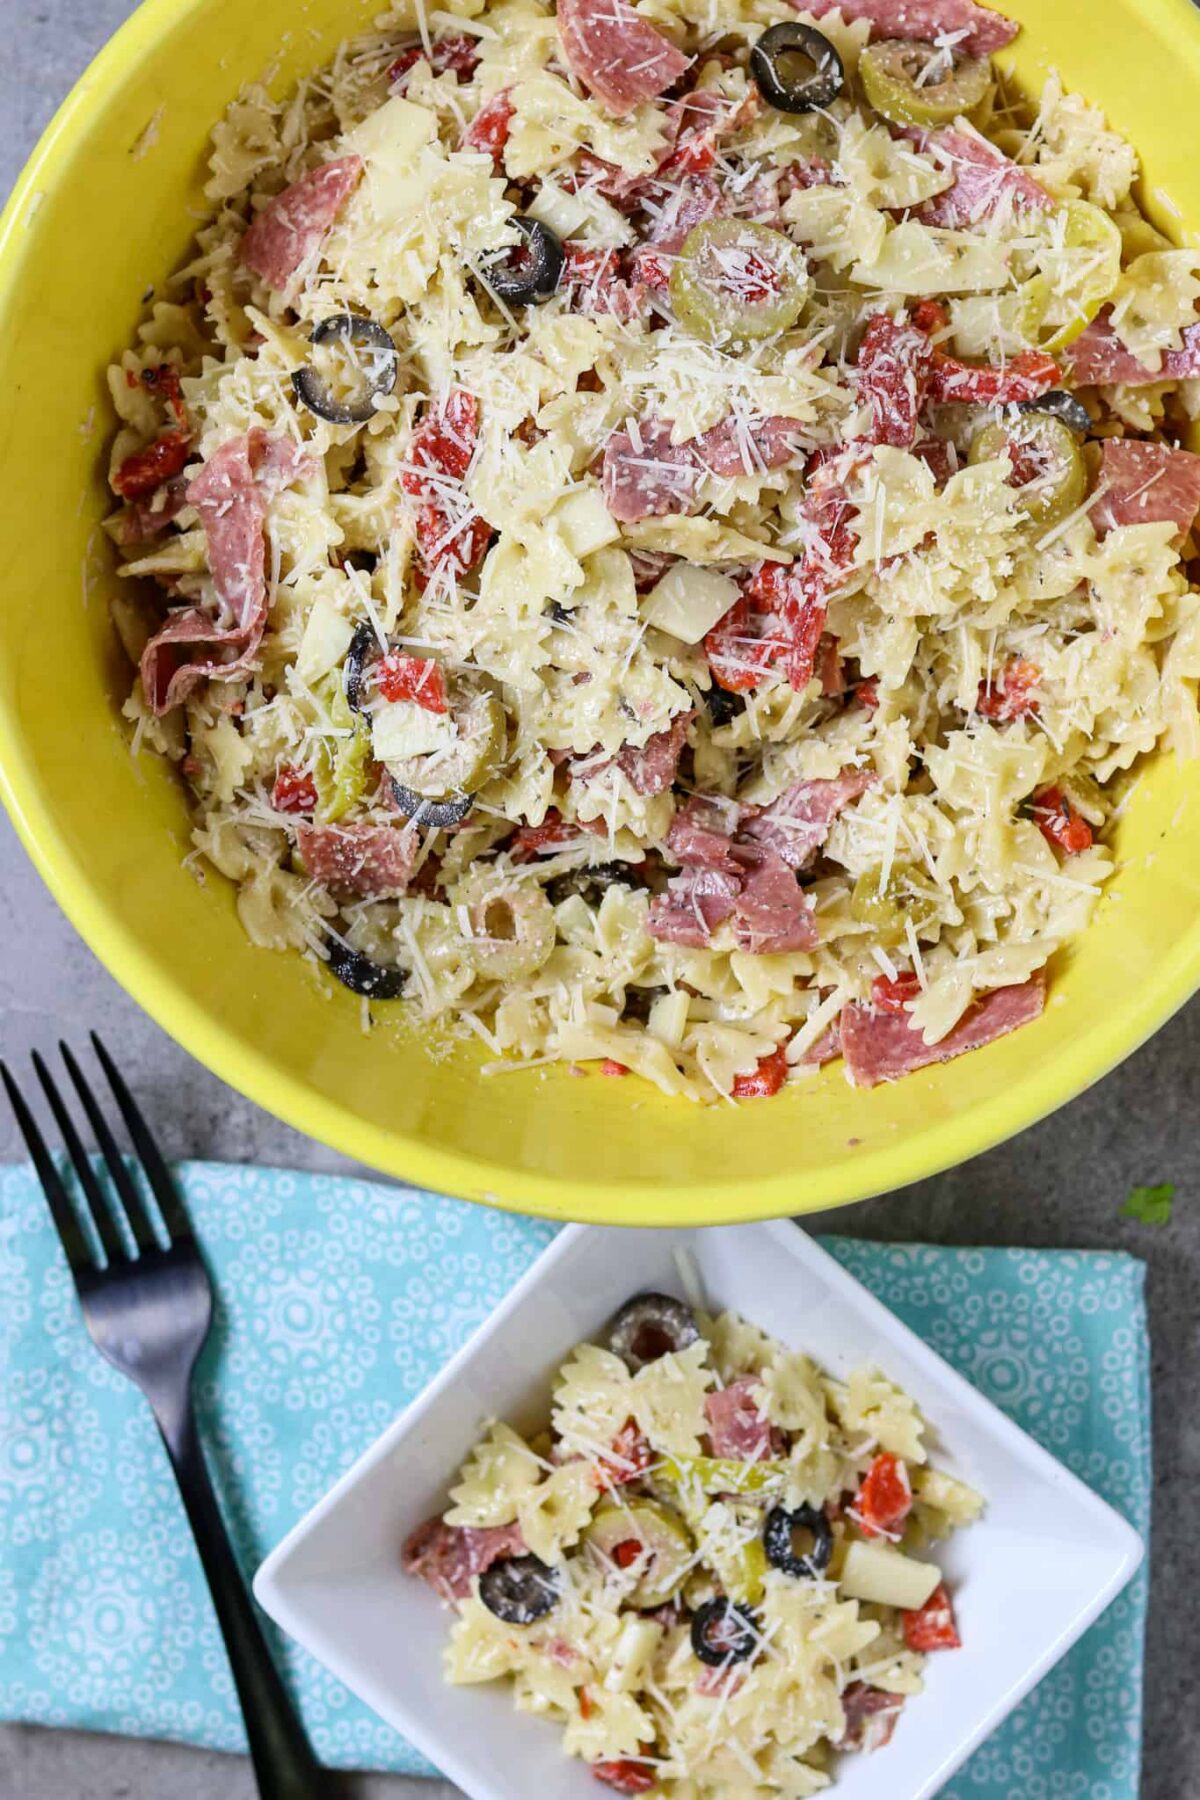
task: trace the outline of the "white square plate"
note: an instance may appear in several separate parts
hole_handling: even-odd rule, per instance
[[[723,1228],[638,1232],[571,1226],[556,1239],[464,1349],[267,1559],[255,1579],[255,1594],[271,1616],[475,1800],[597,1800],[598,1789],[586,1766],[561,1754],[557,1727],[513,1710],[506,1684],[452,1688],[440,1675],[449,1616],[430,1588],[400,1570],[399,1549],[410,1530],[444,1506],[447,1486],[490,1415],[531,1426],[545,1421],[552,1377],[574,1344],[594,1336],[631,1293],[648,1288],[681,1293],[677,1255],[690,1252],[713,1308],[731,1308],[840,1376],[874,1362],[913,1396],[930,1423],[938,1464],[978,1487],[987,1498],[984,1518],[939,1549],[954,1595],[964,1649],[929,1659],[925,1694],[910,1701],[886,1750],[844,1758],[832,1792],[841,1800],[928,1800],[1085,1630],[1134,1574],[1144,1550],[1130,1525],[983,1398],[798,1228],[784,1222]]]

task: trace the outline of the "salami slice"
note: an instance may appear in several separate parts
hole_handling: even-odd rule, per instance
[[[435,1517],[418,1527],[405,1542],[401,1554],[404,1571],[427,1581],[442,1598],[452,1601],[464,1598],[469,1594],[474,1579],[499,1559],[526,1555],[528,1551],[519,1525],[487,1528],[454,1527]]]
[[[1116,527],[1170,521],[1182,535],[1190,530],[1200,509],[1200,456],[1161,443],[1131,439],[1104,439],[1098,495],[1088,512],[1099,536]]]
[[[564,57],[570,70],[610,113],[619,117],[659,95],[679,80],[689,66],[689,59],[641,17],[626,0],[558,0],[557,21]]]
[[[1041,972],[1022,985],[997,989],[979,999],[942,1040],[927,1046],[920,1032],[911,1028],[906,1015],[886,1012],[858,1002],[846,1006],[840,1015],[841,1045],[849,1074],[854,1086],[871,1087],[982,1047],[1034,1020],[1042,1013],[1045,1001],[1045,980]]]
[[[615,520],[627,523],[648,517],[691,512],[700,502],[700,479],[706,475],[727,479],[783,467],[803,454],[798,423],[780,416],[744,419],[731,417],[699,436],[675,445],[672,441],[672,426],[666,420],[648,420],[613,433],[605,449],[601,473],[606,503]]]
[[[713,869],[740,875],[740,868],[734,857],[731,830],[736,827],[739,809],[733,802],[724,802],[702,795],[693,795],[675,814],[666,837],[667,850],[683,866]]]
[[[935,352],[927,334],[910,323],[895,320],[889,313],[876,313],[868,321],[857,356],[857,377],[859,393],[872,409],[871,442],[911,450],[919,437],[919,416],[928,391]]]
[[[653,899],[648,912],[647,929],[656,940],[703,949],[710,940],[712,931],[732,914],[741,888],[740,878],[736,875],[703,868],[690,868],[669,882],[667,890]]]
[[[361,158],[353,155],[328,162],[297,181],[272,200],[244,234],[240,250],[240,260],[270,288],[285,292],[319,247],[360,178],[364,165]]]
[[[812,861],[840,813],[872,787],[877,779],[872,770],[847,767],[837,777],[797,782],[775,801],[743,818],[740,835],[771,849],[794,871],[802,870]]]
[[[742,890],[737,899],[733,916],[734,936],[739,948],[751,954],[776,954],[814,949],[819,941],[811,897],[799,886],[796,876],[783,859],[770,849],[756,847],[748,864]]]
[[[264,533],[267,503],[277,491],[312,471],[312,456],[291,441],[256,428],[220,447],[186,488],[186,502],[196,508],[205,532],[210,573],[226,619],[214,619],[200,608],[174,614],[144,648],[140,664],[143,689],[150,709],[159,715],[182,703],[204,680],[215,677],[232,680],[246,673],[256,654],[265,625],[267,606]]]
[[[757,1463],[770,1458],[774,1446],[771,1424],[761,1414],[757,1396],[761,1391],[761,1383],[755,1375],[740,1377],[722,1389],[706,1395],[704,1408],[713,1457]]]
[[[336,894],[361,898],[395,898],[405,893],[419,844],[417,832],[398,826],[300,824],[298,828],[298,849],[309,876]]]
[[[1056,202],[1033,175],[981,136],[947,127],[936,131],[909,130],[904,133],[925,154],[954,179],[951,186],[922,204],[916,215],[926,224],[954,229],[973,226],[1003,210],[1051,210]]]
[[[1111,324],[1110,309],[1105,308],[1062,354],[1077,385],[1116,385],[1143,386],[1155,383],[1200,377],[1200,321],[1182,330],[1182,348],[1163,351],[1157,370],[1143,363],[1124,345]]]
[[[872,38],[898,38],[932,42],[948,39],[959,49],[973,56],[987,56],[1012,41],[1019,29],[1017,23],[990,9],[986,9],[969,0],[802,0],[791,0],[797,9],[819,19],[836,9],[848,24],[864,19],[870,25]]]
[[[689,710],[675,716],[668,728],[653,735],[640,747],[626,746],[618,754],[614,762],[638,793],[650,797],[666,792],[673,784],[693,713]]]

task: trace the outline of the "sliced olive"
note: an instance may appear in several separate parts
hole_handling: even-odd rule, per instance
[[[773,1507],[766,1518],[763,1533],[763,1544],[767,1560],[771,1566],[800,1579],[818,1580],[828,1568],[833,1551],[833,1533],[824,1512],[806,1504],[792,1511],[781,1507]]]
[[[634,885],[633,872],[629,864],[615,861],[567,871],[551,879],[545,886],[545,892],[552,905],[557,906],[572,895],[580,895],[590,907],[598,907],[607,891],[614,886],[629,887]]]
[[[845,86],[844,64],[833,44],[813,27],[791,21],[768,28],[750,49],[750,71],[762,97],[774,108],[788,113],[801,114],[828,107]]]
[[[728,724],[745,710],[746,703],[744,694],[732,692],[722,687],[715,680],[704,696],[705,706],[714,729],[719,729]]]
[[[551,229],[539,221],[516,215],[509,221],[525,239],[524,243],[502,250],[487,258],[482,269],[484,283],[489,291],[504,302],[514,304],[539,304],[551,298],[557,289],[564,262],[562,243]]]
[[[650,987],[628,987],[625,992],[622,1017],[642,1023],[646,1023],[656,1002],[670,991],[666,986],[659,985]]]
[[[1062,389],[1055,389],[1034,399],[1018,402],[1017,410],[1022,413],[1046,413],[1060,420],[1069,430],[1078,435],[1085,435],[1091,430],[1092,422],[1086,407],[1076,396]]]
[[[860,55],[859,72],[865,95],[872,108],[895,125],[932,126],[949,123],[961,114],[969,114],[988,94],[993,78],[990,60],[940,51],[926,42],[890,39],[868,45]]]
[[[700,1333],[695,1316],[687,1304],[660,1293],[648,1292],[637,1296],[624,1305],[612,1320],[607,1333],[609,1347],[634,1373],[665,1355],[681,1350],[698,1340]]]
[[[364,722],[355,718],[341,683],[332,676],[320,685],[320,696],[326,700],[330,721],[340,735],[319,741],[314,758],[313,769],[318,798],[316,817],[320,823],[335,823],[351,811],[366,792],[371,764],[371,734]]]
[[[671,1509],[653,1500],[633,1496],[599,1507],[584,1534],[584,1541],[603,1559],[630,1573],[636,1579],[626,1598],[629,1605],[641,1609],[660,1607],[671,1598],[693,1566],[694,1542],[685,1522]]]
[[[474,794],[466,794],[443,801],[435,801],[417,793],[389,777],[393,802],[400,812],[417,823],[439,829],[452,827],[462,822],[474,806]]]
[[[804,254],[786,235],[764,224],[734,219],[711,219],[698,224],[689,232],[670,272],[671,303],[678,319],[694,335],[706,341],[749,341],[770,337],[792,326],[802,309],[810,286]]]
[[[503,705],[495,695],[485,692],[467,696],[451,695],[451,714],[456,728],[452,741],[444,748],[386,763],[399,807],[412,815],[418,808],[407,803],[411,796],[434,804],[436,809],[461,807],[464,798],[474,794],[490,777],[502,757],[506,739],[507,722]],[[466,811],[437,820],[431,809],[421,815],[431,823],[456,823]]]
[[[503,981],[532,975],[546,963],[556,944],[557,930],[553,911],[542,889],[532,882],[498,878],[482,867],[459,882],[453,896],[456,911],[465,907],[469,929],[462,946],[463,960],[485,978]]]
[[[884,882],[882,866],[878,865],[866,871],[856,880],[850,899],[850,915],[857,922],[871,927],[883,945],[901,943],[907,936],[907,923],[910,919],[918,932],[936,917],[937,898],[911,865],[895,863]]]
[[[746,1606],[737,1604],[723,1596],[706,1602],[693,1615],[691,1626],[691,1640],[693,1651],[700,1661],[711,1667],[729,1665],[748,1659],[760,1647],[762,1640],[753,1615]]]
[[[484,1605],[503,1622],[516,1625],[532,1624],[552,1610],[559,1600],[559,1578],[551,1568],[533,1554],[494,1562],[479,1578],[479,1596]]]
[[[407,971],[394,967],[384,967],[363,954],[350,948],[336,938],[330,937],[326,940],[328,952],[328,967],[331,973],[350,990],[371,1000],[386,1001],[397,999],[404,993],[408,978]]]
[[[1007,456],[1012,464],[1011,482],[1018,492],[1023,512],[1042,531],[1062,520],[1083,503],[1087,490],[1087,473],[1080,447],[1071,429],[1054,412],[1029,412],[1014,420],[990,423],[981,428],[970,444],[969,461],[976,464]]]
[[[364,681],[367,663],[379,649],[379,641],[376,633],[369,623],[363,622],[356,628],[345,658],[343,679],[346,699],[353,713],[364,712]]]
[[[327,382],[311,364],[292,373],[292,383],[297,399],[315,415],[330,423],[342,425],[365,423],[376,413],[378,399],[392,392],[398,379],[399,356],[390,334],[373,319],[344,312],[330,316],[316,325],[311,334],[311,342],[316,347],[333,342],[347,343],[369,353],[365,358],[355,358],[352,365],[361,388],[361,396],[356,400],[342,401],[335,398]]]
[[[688,1458],[664,1458],[658,1478],[681,1491],[690,1490],[694,1493],[749,1496],[766,1494],[782,1485],[787,1473],[787,1464],[777,1460],[765,1460],[749,1463],[737,1459],[699,1456]]]

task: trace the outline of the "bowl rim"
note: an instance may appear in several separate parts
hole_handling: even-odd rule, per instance
[[[173,1039],[229,1086],[306,1136],[402,1182],[537,1216],[607,1225],[670,1227],[691,1219],[711,1224],[744,1223],[845,1205],[908,1185],[975,1157],[1042,1119],[1080,1094],[1138,1048],[1200,988],[1200,918],[1174,945],[1120,1010],[1108,1012],[1059,1054],[1049,1071],[1038,1070],[941,1121],[917,1127],[900,1145],[881,1144],[829,1170],[759,1177],[750,1189],[735,1179],[679,1185],[641,1180],[582,1180],[527,1171],[384,1129],[280,1069],[251,1044],[240,1041],[155,964],[101,893],[92,887],[42,794],[36,769],[10,717],[0,712],[0,796],[30,859],[72,925],[120,985]],[[38,198],[103,113],[108,92],[184,18],[202,9],[207,0],[143,0],[87,66],[43,131],[0,214],[0,317],[20,280],[24,250],[36,240]],[[1186,9],[1200,45],[1200,22],[1188,0],[1139,0],[1139,4],[1179,28]]]

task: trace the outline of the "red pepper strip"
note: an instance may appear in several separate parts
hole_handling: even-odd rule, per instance
[[[310,772],[290,764],[281,764],[277,769],[272,790],[271,805],[274,811],[292,814],[312,814],[316,808],[318,797],[314,779]]]
[[[907,1649],[917,1653],[960,1648],[961,1643],[948,1590],[940,1583],[922,1609],[903,1612],[903,1628]]]
[[[389,652],[375,664],[373,673],[376,687],[385,700],[392,702],[410,701],[435,714],[447,714],[448,706],[444,674],[439,664],[431,659],[414,658],[395,652]]]
[[[1070,855],[1078,854],[1091,848],[1094,840],[1091,826],[1076,810],[1060,788],[1053,786],[1034,795],[1032,816],[1047,841]]]
[[[975,710],[980,716],[1001,721],[1008,721],[1031,714],[1037,710],[1038,700],[1030,691],[1040,680],[1041,670],[1026,659],[1013,658],[988,682],[981,682]]]
[[[874,978],[871,988],[871,1001],[877,1011],[892,1014],[899,1014],[907,1011],[907,1003],[916,1000],[921,992],[920,982],[915,973],[901,972],[893,979],[880,975]]]
[[[855,1499],[853,1510],[864,1535],[870,1537],[898,1533],[912,1509],[913,1497],[905,1466],[893,1453],[883,1452],[876,1456],[861,1484]]]
[[[788,1071],[785,1046],[781,1046],[760,1060],[754,1074],[736,1076],[733,1083],[732,1094],[735,1099],[761,1097],[772,1097],[777,1094],[786,1082]]]

